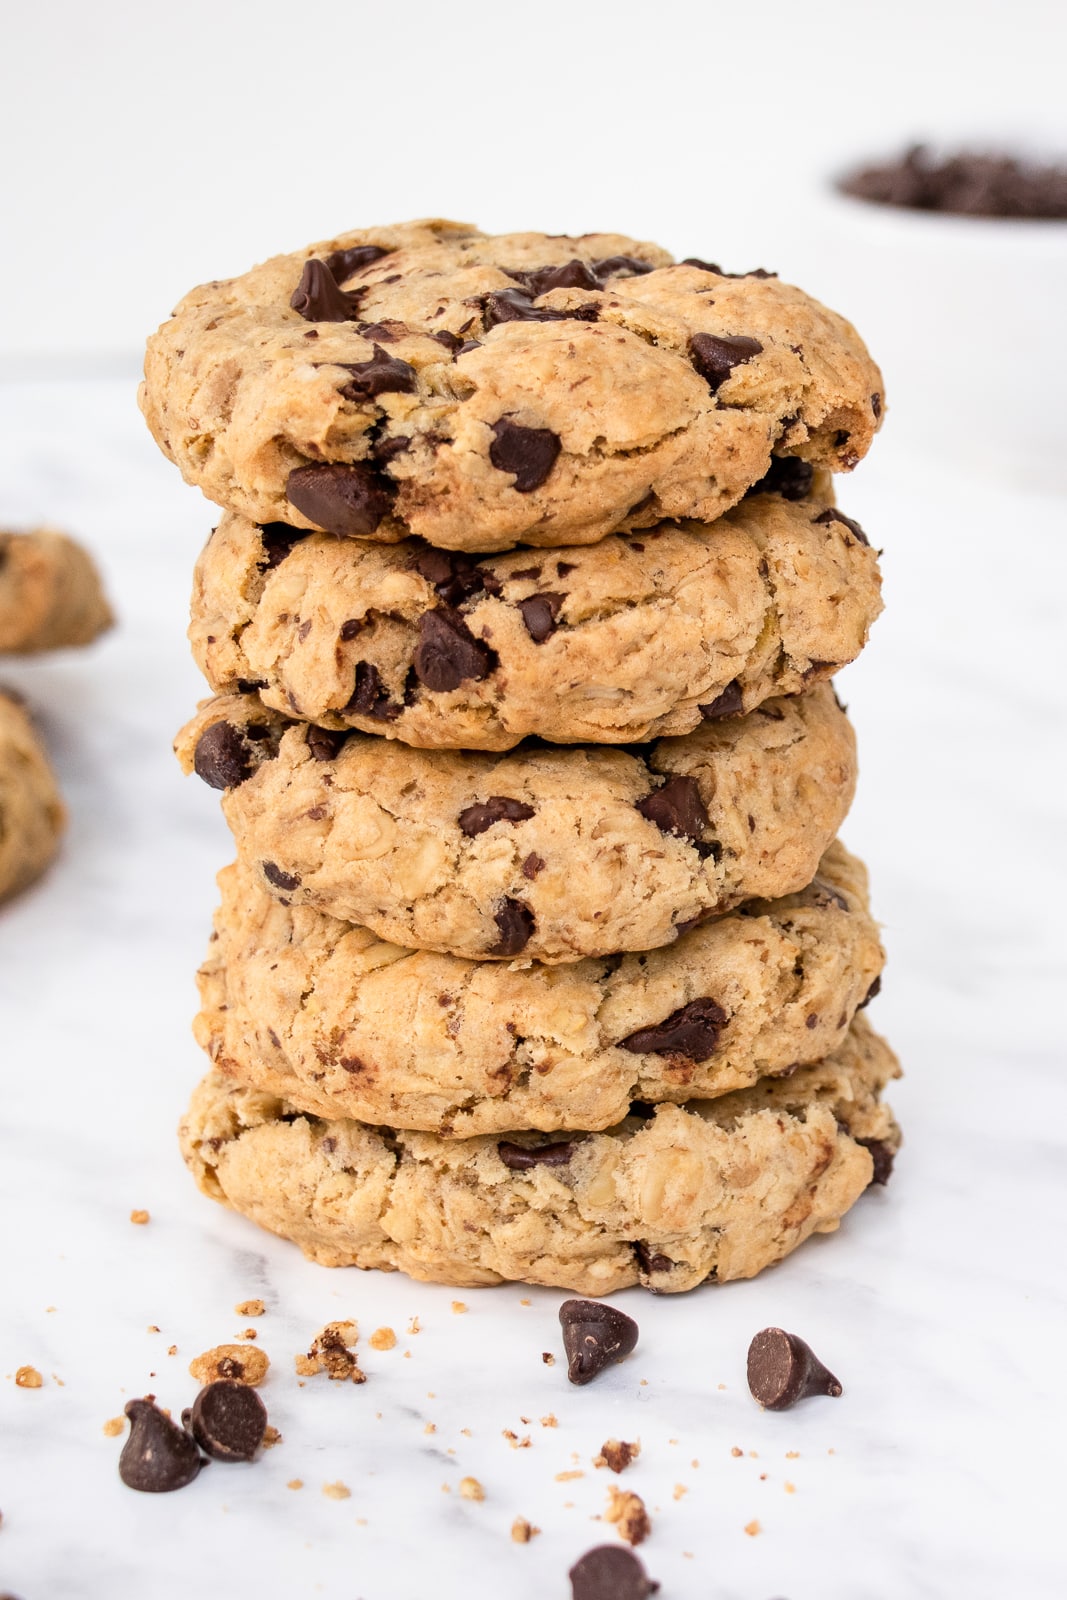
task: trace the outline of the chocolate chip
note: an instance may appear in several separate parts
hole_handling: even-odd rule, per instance
[[[562,288],[579,288],[597,291],[601,286],[599,278],[585,262],[575,258],[563,265],[521,270],[504,269],[508,276],[520,283],[536,298],[552,290]]]
[[[405,322],[395,319],[388,319],[383,321],[357,322],[356,329],[362,337],[372,342],[386,343],[395,342],[405,336],[409,335],[412,331]]]
[[[410,436],[399,435],[384,439],[376,439],[373,444],[372,451],[373,459],[379,466],[384,467],[399,455],[404,453],[410,448],[412,441]]]
[[[347,736],[344,732],[329,730],[309,725],[306,732],[306,744],[309,752],[315,761],[322,762],[335,759]]]
[[[456,353],[454,359],[458,359],[458,357],[477,349],[481,347],[481,341],[474,339],[468,339],[463,342]]]
[[[815,1395],[841,1396],[843,1386],[818,1359],[802,1339],[779,1328],[762,1329],[751,1341],[747,1361],[748,1385],[753,1396],[765,1409],[778,1410],[788,1409],[800,1399]]]
[[[361,661],[356,664],[353,693],[344,708],[346,712],[354,713],[380,720],[393,720],[400,715],[403,707],[391,699],[378,670],[372,663]]]
[[[558,1142],[537,1147],[526,1147],[502,1140],[498,1145],[498,1154],[505,1167],[513,1171],[525,1171],[537,1166],[562,1166],[568,1164],[577,1145],[577,1141]]]
[[[342,623],[339,632],[339,639],[343,642],[350,642],[358,636],[367,626],[367,618],[361,619],[348,619]]]
[[[846,527],[862,545],[869,547],[870,542],[862,528],[858,523],[835,508],[828,508],[811,520],[817,525],[829,525],[836,521]]]
[[[515,476],[515,489],[521,493],[527,493],[539,487],[548,477],[560,452],[561,440],[551,429],[525,427],[511,422],[506,416],[491,426],[494,437],[489,449],[489,457],[493,466],[501,471]]]
[[[564,1348],[568,1358],[568,1378],[575,1385],[583,1385],[591,1381],[610,1363],[620,1361],[635,1349],[640,1331],[635,1321],[609,1304],[581,1299],[568,1299],[560,1306],[558,1315],[562,1331]]]
[[[289,474],[286,491],[288,500],[317,526],[339,537],[366,537],[373,533],[390,510],[394,489],[372,467],[361,464],[332,463],[298,468]]]
[[[882,985],[881,975],[880,974],[875,977],[868,990],[864,998],[859,1004],[857,1009],[865,1009],[873,999],[880,993]]]
[[[294,890],[300,886],[301,880],[298,875],[287,873],[273,862],[264,860],[261,865],[264,876],[271,885],[286,891]]]
[[[528,943],[536,928],[535,918],[524,902],[506,896],[494,914],[494,920],[501,935],[497,943],[490,947],[487,953],[494,956],[509,957],[519,954]]]
[[[543,569],[539,563],[526,568],[518,569],[513,569],[509,574],[509,578],[512,580],[526,579],[535,580],[540,577]]]
[[[473,804],[461,811],[457,819],[460,828],[467,837],[476,837],[499,821],[513,823],[527,819],[535,815],[535,808],[519,800],[501,796],[492,796],[487,801]]]
[[[125,1405],[125,1414],[130,1420],[131,1428],[119,1458],[119,1473],[122,1480],[131,1489],[154,1493],[168,1492],[186,1486],[198,1475],[202,1464],[200,1452],[195,1441],[149,1399],[134,1399]]]
[[[840,186],[845,193],[878,203],[937,212],[996,218],[1067,218],[1067,166],[1039,166],[1002,153],[966,151],[944,156],[918,144],[892,163],[862,169],[843,180]]]
[[[778,273],[760,267],[739,273],[726,273],[717,264],[705,262],[701,258],[690,257],[683,259],[682,264],[696,267],[724,278],[736,280],[747,278],[766,279],[778,277]]]
[[[521,289],[505,290],[491,292],[485,297],[483,315],[484,326],[487,331],[501,323],[515,321],[533,321],[542,322],[572,320],[597,321],[600,309],[593,303],[569,309],[542,307],[535,306],[528,292]]]
[[[558,613],[566,596],[560,593],[544,592],[527,597],[517,603],[528,633],[535,643],[541,643],[556,631]]]
[[[743,710],[743,696],[739,681],[735,679],[730,683],[711,702],[698,707],[704,720],[715,720],[735,715]]]
[[[688,347],[690,358],[695,369],[707,382],[712,392],[716,392],[735,367],[746,363],[763,351],[763,346],[758,340],[745,336],[716,336],[699,332],[690,338]]]
[[[417,387],[416,369],[405,361],[388,355],[379,344],[373,344],[373,356],[367,361],[360,363],[340,363],[353,376],[339,391],[345,398],[356,401],[386,393],[413,393]]]
[[[691,840],[701,840],[709,820],[696,779],[689,776],[676,776],[655,791],[636,802],[636,809],[662,832],[681,836]]]
[[[458,613],[448,607],[439,607],[422,614],[419,620],[419,642],[414,652],[413,665],[417,679],[426,688],[435,692],[448,692],[456,689],[464,680],[482,681],[496,668],[497,656],[487,645],[473,636]]]
[[[288,555],[295,544],[308,537],[308,531],[294,528],[284,523],[267,523],[259,526],[260,540],[266,555],[266,561],[258,563],[260,570],[271,570],[278,566]]]
[[[637,1030],[619,1042],[620,1047],[635,1053],[652,1053],[666,1055],[679,1055],[693,1062],[700,1062],[710,1057],[716,1049],[719,1037],[728,1020],[727,1014],[717,1002],[708,996],[693,1001],[678,1009],[657,1025]]]
[[[778,493],[784,500],[795,502],[804,499],[810,491],[814,475],[813,464],[796,457],[782,456],[772,458],[770,466],[764,477],[749,490],[747,494]]]
[[[189,1411],[183,1414],[183,1419],[196,1442],[210,1458],[221,1461],[251,1461],[262,1443],[267,1424],[267,1409],[254,1389],[244,1384],[217,1380],[201,1390]]]
[[[446,329],[431,331],[430,336],[445,347],[453,356],[461,350],[464,341],[457,335]]]
[[[646,274],[654,270],[652,264],[624,255],[619,255],[598,260],[593,263],[593,269],[599,279],[607,279],[618,275],[637,276]]]
[[[524,859],[521,869],[524,877],[530,880],[535,879],[546,864],[545,860],[534,851]]]
[[[434,587],[439,597],[450,607],[457,607],[482,592],[499,593],[500,586],[496,579],[477,565],[473,559],[462,553],[427,547],[419,552],[412,560],[412,567]]]
[[[874,1139],[867,1139],[856,1137],[855,1142],[868,1150],[872,1157],[873,1169],[871,1184],[883,1186],[887,1184],[892,1173],[895,1155],[894,1149],[885,1141]]]
[[[572,1600],[643,1600],[659,1591],[659,1583],[649,1578],[641,1562],[630,1550],[618,1545],[605,1545],[589,1550],[569,1571],[572,1588]]]
[[[841,892],[824,880],[815,878],[806,888],[797,892],[792,898],[799,906],[808,906],[818,909],[828,909],[833,906],[847,913],[850,909],[849,902]]]
[[[556,571],[559,578],[564,578],[570,573],[576,569],[576,564],[563,561],[556,562]]]
[[[871,405],[873,416],[877,420],[881,417],[883,406],[882,396],[878,391],[871,394]]]
[[[304,319],[313,322],[342,322],[356,320],[363,291],[346,292],[342,290],[326,262],[313,258],[306,262],[298,285],[291,296],[290,305]]]
[[[213,723],[199,736],[194,755],[194,772],[213,789],[222,790],[238,786],[250,776],[253,769],[252,753],[240,729],[224,721]]]
[[[358,271],[392,252],[385,248],[373,245],[358,245],[336,251],[326,257],[325,264],[337,283],[343,283]]]
[[[633,1246],[635,1254],[643,1270],[648,1274],[669,1271],[676,1265],[671,1258],[660,1252],[652,1250],[646,1242],[636,1241]]]
[[[700,258],[692,257],[683,258],[680,264],[697,268],[706,272],[719,276],[723,276],[721,267],[717,264],[706,261]]]

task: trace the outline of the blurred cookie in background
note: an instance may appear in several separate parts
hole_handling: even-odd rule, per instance
[[[66,823],[66,811],[41,739],[20,697],[8,689],[0,688],[0,902],[8,899],[36,880],[55,857]]]
[[[112,626],[114,618],[95,564],[88,552],[74,540],[55,530],[44,528],[23,533],[0,531],[0,653],[24,655],[89,644]]]

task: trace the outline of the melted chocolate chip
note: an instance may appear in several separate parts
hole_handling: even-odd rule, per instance
[[[511,957],[518,954],[525,948],[536,928],[534,916],[524,902],[505,896],[494,914],[494,919],[500,935],[499,940],[488,949],[488,954],[501,957]]]
[[[291,891],[301,886],[301,880],[298,875],[287,873],[273,862],[265,860],[260,864],[264,876],[270,884],[277,888],[287,891]]]
[[[343,621],[339,630],[339,639],[343,642],[350,642],[357,637],[367,627],[367,619],[354,619]]]
[[[765,476],[747,492],[751,495],[762,493],[777,493],[785,500],[795,502],[804,499],[810,491],[814,475],[814,469],[811,463],[796,457],[772,457],[771,464]]]
[[[743,710],[743,697],[739,680],[732,680],[712,702],[697,707],[704,720],[716,720],[735,715]]]
[[[374,468],[361,464],[333,463],[297,468],[289,474],[286,491],[289,502],[319,527],[339,537],[366,537],[373,534],[391,507],[394,489]]]
[[[345,292],[339,286],[327,263],[312,257],[306,262],[298,285],[291,296],[290,305],[304,319],[313,322],[343,322],[356,320],[363,291]]]
[[[857,1009],[865,1009],[875,997],[880,993],[882,985],[881,975],[880,974],[875,977],[862,1001],[858,1005]]]
[[[122,1480],[130,1489],[154,1493],[168,1492],[186,1486],[198,1475],[202,1462],[197,1443],[149,1399],[134,1399],[125,1405],[125,1414],[132,1424],[119,1459],[119,1473]]]
[[[649,1578],[640,1560],[629,1550],[620,1545],[604,1545],[590,1550],[571,1568],[569,1574],[572,1590],[572,1600],[645,1600],[659,1591],[659,1583]]]
[[[449,607],[443,606],[424,613],[419,620],[419,642],[414,652],[413,667],[418,681],[426,688],[435,692],[450,692],[467,680],[482,681],[497,667],[497,656],[487,645],[473,636],[460,615]]]
[[[777,273],[760,267],[739,273],[728,273],[723,271],[719,265],[707,262],[699,258],[691,257],[683,259],[681,264],[695,267],[724,278],[736,280],[747,278],[765,279],[778,277]]]
[[[284,523],[267,523],[259,526],[260,539],[266,556],[266,561],[258,563],[260,570],[270,570],[278,566],[288,555],[295,544],[308,537],[308,531],[294,528]]]
[[[535,643],[542,643],[556,630],[558,614],[565,597],[562,593],[542,592],[516,602],[521,613],[528,633]]]
[[[751,1341],[747,1361],[748,1384],[753,1397],[767,1410],[787,1410],[800,1399],[815,1395],[841,1396],[843,1386],[818,1359],[802,1339],[779,1328],[762,1329]]]
[[[586,1385],[610,1363],[620,1361],[633,1351],[638,1342],[639,1330],[635,1321],[609,1304],[581,1299],[568,1299],[560,1306],[558,1315],[562,1331],[564,1348],[568,1358],[568,1378],[575,1385]]]
[[[472,804],[460,812],[457,820],[461,831],[468,837],[476,837],[500,821],[515,823],[532,817],[535,813],[534,807],[516,799],[500,796],[491,796],[487,801]]]
[[[309,726],[306,733],[306,744],[309,752],[315,761],[322,762],[334,759],[341,748],[347,736],[344,732],[324,729],[314,726]]]
[[[445,347],[453,356],[461,350],[464,342],[459,336],[446,329],[432,331],[430,336]]]
[[[531,295],[536,297],[558,288],[578,288],[597,291],[601,286],[599,276],[585,263],[575,258],[562,265],[514,271],[505,268],[506,274],[525,287]]]
[[[881,417],[883,406],[882,395],[878,392],[873,392],[870,398],[873,416],[877,420]]]
[[[458,359],[458,357],[477,349],[481,347],[481,341],[474,339],[469,339],[464,341],[456,353],[454,359]]]
[[[385,248],[373,245],[358,245],[336,251],[327,256],[325,264],[337,283],[343,283],[354,274],[391,252]]]
[[[528,291],[519,288],[512,290],[506,289],[492,292],[485,296],[483,315],[484,326],[487,331],[501,323],[515,321],[537,321],[541,322],[570,320],[597,321],[600,309],[594,303],[568,309],[535,306]]]
[[[828,508],[811,520],[817,525],[829,525],[836,521],[845,526],[860,543],[868,547],[870,542],[859,524],[835,508]]]
[[[689,776],[676,776],[655,791],[636,802],[636,809],[662,832],[681,836],[691,840],[701,840],[709,820],[696,779]]]
[[[704,1061],[714,1053],[721,1033],[728,1020],[727,1013],[713,998],[705,997],[693,1001],[678,1009],[657,1025],[637,1030],[619,1042],[620,1047],[635,1053],[652,1053],[664,1055],[678,1055],[694,1062]]]
[[[380,345],[375,343],[371,359],[361,363],[341,363],[352,376],[352,380],[339,391],[345,398],[356,401],[377,396],[384,393],[413,393],[418,386],[414,367],[399,358],[390,357]]]
[[[690,358],[695,369],[707,382],[712,392],[716,392],[735,367],[746,363],[762,352],[763,346],[758,340],[745,336],[716,336],[699,332],[690,338],[688,347]]]
[[[534,852],[529,855],[524,859],[521,869],[524,877],[530,880],[535,879],[546,864],[544,858]]]
[[[388,438],[375,440],[372,447],[373,460],[381,467],[385,467],[396,457],[405,452],[410,448],[412,441],[410,436],[399,435]]]
[[[687,257],[682,260],[681,265],[694,267],[717,276],[723,276],[722,269],[718,264],[712,263],[696,257]]]
[[[412,331],[405,322],[395,319],[388,319],[383,321],[360,322],[356,324],[357,331],[366,339],[372,342],[387,343],[395,342]]]
[[[895,1155],[895,1151],[887,1142],[876,1139],[867,1139],[856,1137],[855,1142],[868,1150],[872,1157],[873,1169],[871,1184],[883,1186],[887,1184],[892,1173]]]
[[[267,1424],[267,1409],[254,1389],[243,1383],[217,1381],[202,1389],[190,1410],[182,1416],[197,1444],[212,1459],[229,1462],[251,1461],[262,1444]]]
[[[477,565],[472,558],[462,553],[427,547],[419,552],[412,560],[412,567],[434,587],[438,595],[447,606],[455,608],[482,592],[499,593],[500,586],[496,579]]]
[[[240,728],[223,721],[211,725],[199,736],[194,755],[194,772],[213,789],[222,790],[238,786],[250,776],[254,766],[253,755]]]
[[[593,269],[599,279],[604,280],[618,275],[637,276],[646,274],[654,270],[652,264],[624,255],[620,255],[601,259],[593,263]]]
[[[526,1147],[502,1140],[498,1145],[498,1154],[505,1167],[513,1171],[525,1171],[537,1166],[562,1166],[568,1164],[577,1145],[577,1141],[558,1142],[537,1147]]]
[[[561,450],[561,441],[553,431],[545,428],[532,428],[519,425],[504,417],[491,426],[494,438],[489,448],[489,459],[496,469],[515,476],[515,489],[520,493],[528,493],[540,487],[548,477]]]
[[[400,715],[403,706],[391,700],[377,667],[370,663],[363,661],[356,663],[353,692],[344,709],[346,712],[358,714],[380,720],[393,720]]]
[[[651,1274],[672,1270],[676,1263],[665,1254],[654,1250],[645,1242],[638,1241],[633,1244],[634,1251],[640,1265],[645,1273]]]

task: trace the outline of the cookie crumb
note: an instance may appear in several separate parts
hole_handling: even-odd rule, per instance
[[[262,1449],[269,1449],[283,1442],[283,1437],[278,1429],[272,1425],[267,1424],[263,1434],[262,1445]]]
[[[407,1330],[408,1335],[413,1336],[417,1335],[421,1330],[420,1318],[416,1315],[411,1318],[408,1325]]]
[[[172,1344],[167,1351],[167,1355],[172,1357],[178,1354],[178,1348],[176,1344]]]
[[[746,1524],[743,1531],[750,1537],[754,1537],[760,1534],[761,1530],[761,1526],[758,1520],[754,1519]]]
[[[732,1457],[739,1458],[743,1455],[743,1451],[739,1447],[735,1446],[731,1448],[730,1453]]]
[[[125,1418],[121,1416],[117,1416],[109,1419],[104,1423],[102,1431],[108,1437],[116,1437],[124,1431],[126,1425]]]
[[[544,1428],[554,1428],[558,1427],[558,1420],[554,1414],[550,1413],[540,1419],[540,1425]]]
[[[427,1422],[424,1428],[424,1433],[428,1435],[436,1433],[436,1425],[432,1422]]]
[[[673,1493],[673,1499],[677,1501],[681,1500],[688,1492],[688,1487],[679,1483],[674,1486]]]
[[[260,1299],[250,1299],[239,1303],[234,1308],[235,1315],[245,1317],[259,1317],[265,1314],[265,1303]]]
[[[129,1219],[132,1224],[139,1225],[145,1225],[149,1223],[150,1219],[150,1214],[148,1210],[144,1209],[134,1209],[130,1211]]]
[[[159,1333],[162,1329],[157,1325],[152,1324],[147,1326],[146,1331],[150,1333]]]
[[[532,1444],[531,1436],[527,1434],[521,1437],[512,1430],[504,1429],[501,1434],[509,1443],[510,1447],[514,1449],[523,1449],[530,1448]]]
[[[586,1474],[581,1470],[569,1470],[555,1474],[555,1481],[560,1482],[565,1482],[583,1478]]]
[[[799,1451],[789,1451],[785,1453],[785,1459],[790,1460],[799,1459],[800,1453]]]
[[[15,1383],[19,1388],[36,1389],[42,1387],[43,1381],[41,1373],[31,1365],[23,1365],[18,1368],[15,1375]]]
[[[222,1380],[239,1382],[256,1388],[265,1378],[270,1364],[268,1356],[261,1348],[250,1348],[237,1344],[224,1344],[213,1348],[194,1358],[189,1364],[189,1373],[203,1386]]]
[[[614,1524],[621,1538],[633,1547],[646,1540],[651,1531],[652,1525],[643,1501],[639,1496],[629,1491],[621,1491],[613,1485],[608,1489],[609,1503],[604,1519]]]
[[[691,1462],[691,1467],[694,1469],[698,1469],[700,1465],[699,1458],[694,1458]]]
[[[300,1490],[303,1486],[303,1479],[295,1478],[288,1481],[286,1487],[291,1490]]]
[[[451,1304],[451,1309],[454,1314],[463,1314],[467,1312],[468,1308],[466,1303],[454,1299]]]
[[[351,1491],[348,1486],[338,1479],[336,1482],[324,1484],[322,1491],[323,1495],[334,1500],[344,1500],[351,1497]]]
[[[533,1302],[528,1298],[520,1298],[519,1302],[521,1306],[529,1307]]]
[[[460,1430],[462,1436],[469,1438],[473,1437],[471,1428],[464,1427],[464,1428]]]
[[[370,1337],[369,1343],[374,1350],[385,1351],[394,1348],[397,1342],[397,1337],[392,1327],[380,1327]]]
[[[351,1352],[357,1341],[358,1327],[354,1319],[327,1323],[314,1338],[306,1355],[298,1355],[293,1359],[298,1376],[309,1377],[324,1371],[334,1381],[351,1381],[359,1385],[366,1381],[366,1376],[361,1370],[355,1357]]]
[[[460,1480],[459,1487],[459,1493],[463,1499],[480,1502],[486,1499],[484,1488],[476,1478],[468,1476]]]
[[[629,1442],[612,1438],[604,1442],[598,1456],[594,1458],[593,1464],[595,1468],[607,1467],[616,1474],[622,1473],[639,1455],[641,1448],[640,1441]]]
[[[528,1543],[542,1531],[522,1516],[516,1516],[511,1528],[511,1538],[513,1542],[524,1544]]]
[[[249,1327],[241,1331],[235,1336],[238,1340],[245,1341],[254,1341],[259,1337],[256,1329]]]
[[[793,1494],[796,1492],[795,1485],[789,1481],[785,1481],[784,1486],[785,1492],[789,1494]]]
[[[551,1367],[555,1365],[555,1355],[551,1352],[546,1351],[542,1353],[542,1361],[546,1366]]]

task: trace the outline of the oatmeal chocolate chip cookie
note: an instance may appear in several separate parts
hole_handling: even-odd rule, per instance
[[[114,619],[93,560],[85,549],[64,534],[47,528],[24,533],[0,532],[0,653],[23,654],[89,644],[112,625]]]
[[[389,548],[225,516],[196,566],[190,635],[195,658],[216,693],[252,686],[266,704],[286,714],[336,730],[356,728],[422,747],[504,750],[531,734],[556,742],[624,743],[687,733],[702,722],[749,710],[771,696],[798,692],[857,656],[881,607],[878,559],[858,524],[831,506],[822,486],[794,473],[777,481],[800,492],[755,494],[712,526],[663,524],[633,536],[611,535],[594,547],[471,559],[409,541]]]
[[[900,1070],[890,1048],[859,1017],[833,1053],[782,1081],[765,1080],[717,1100],[638,1108],[609,1130],[546,1143],[529,1134],[452,1140],[305,1114],[282,1098],[235,1085],[216,1071],[200,1083],[181,1129],[182,1152],[203,1191],[298,1244],[307,1256],[325,1265],[399,1269],[418,1279],[472,1285],[518,1280],[599,1296],[637,1283],[660,1292],[684,1291],[703,1283],[751,1277],[817,1232],[830,1232],[873,1179],[874,1153],[895,1151],[900,1135],[880,1091]]]
[[[617,529],[679,516],[713,521],[767,472],[773,452],[847,471],[866,453],[882,413],[882,377],[850,323],[763,271],[733,276],[694,258],[675,265],[663,249],[613,234],[487,236],[465,225],[433,221],[358,231],[266,262],[242,276],[193,289],[148,343],[141,406],[158,445],[209,498],[250,518],[389,542],[414,534],[439,547],[486,552],[522,543],[548,547],[590,543]]]
[[[818,1059],[836,1048],[881,971],[884,955],[867,905],[866,876],[861,864],[835,843],[825,854],[813,883],[795,895],[759,902],[692,929],[669,948],[553,966],[474,961],[386,944],[368,930],[268,895],[257,873],[238,863],[219,874],[222,902],[207,960],[199,975],[202,1009],[195,1023],[196,1038],[221,1072],[315,1112],[459,1136],[521,1128],[552,1130],[610,1127],[634,1099],[653,1102],[715,1096]],[[525,931],[521,906],[499,929],[519,945]]]
[[[634,751],[607,747],[524,746],[503,756],[468,752],[425,752],[358,733],[336,734],[304,724],[289,725],[274,756],[273,740],[247,741],[247,722],[258,714],[255,697],[224,697],[206,704],[177,740],[182,763],[214,784],[229,777],[223,806],[241,857],[268,893],[365,926],[385,941],[477,959],[515,957],[553,963],[671,944],[690,925],[751,898],[784,895],[807,885],[848,811],[855,785],[855,736],[829,685],[819,685],[804,695],[767,702],[747,716],[706,723],[691,734]]]
[[[0,689],[0,901],[10,898],[36,880],[55,857],[66,822],[66,812],[40,738],[19,699],[9,691]]]

